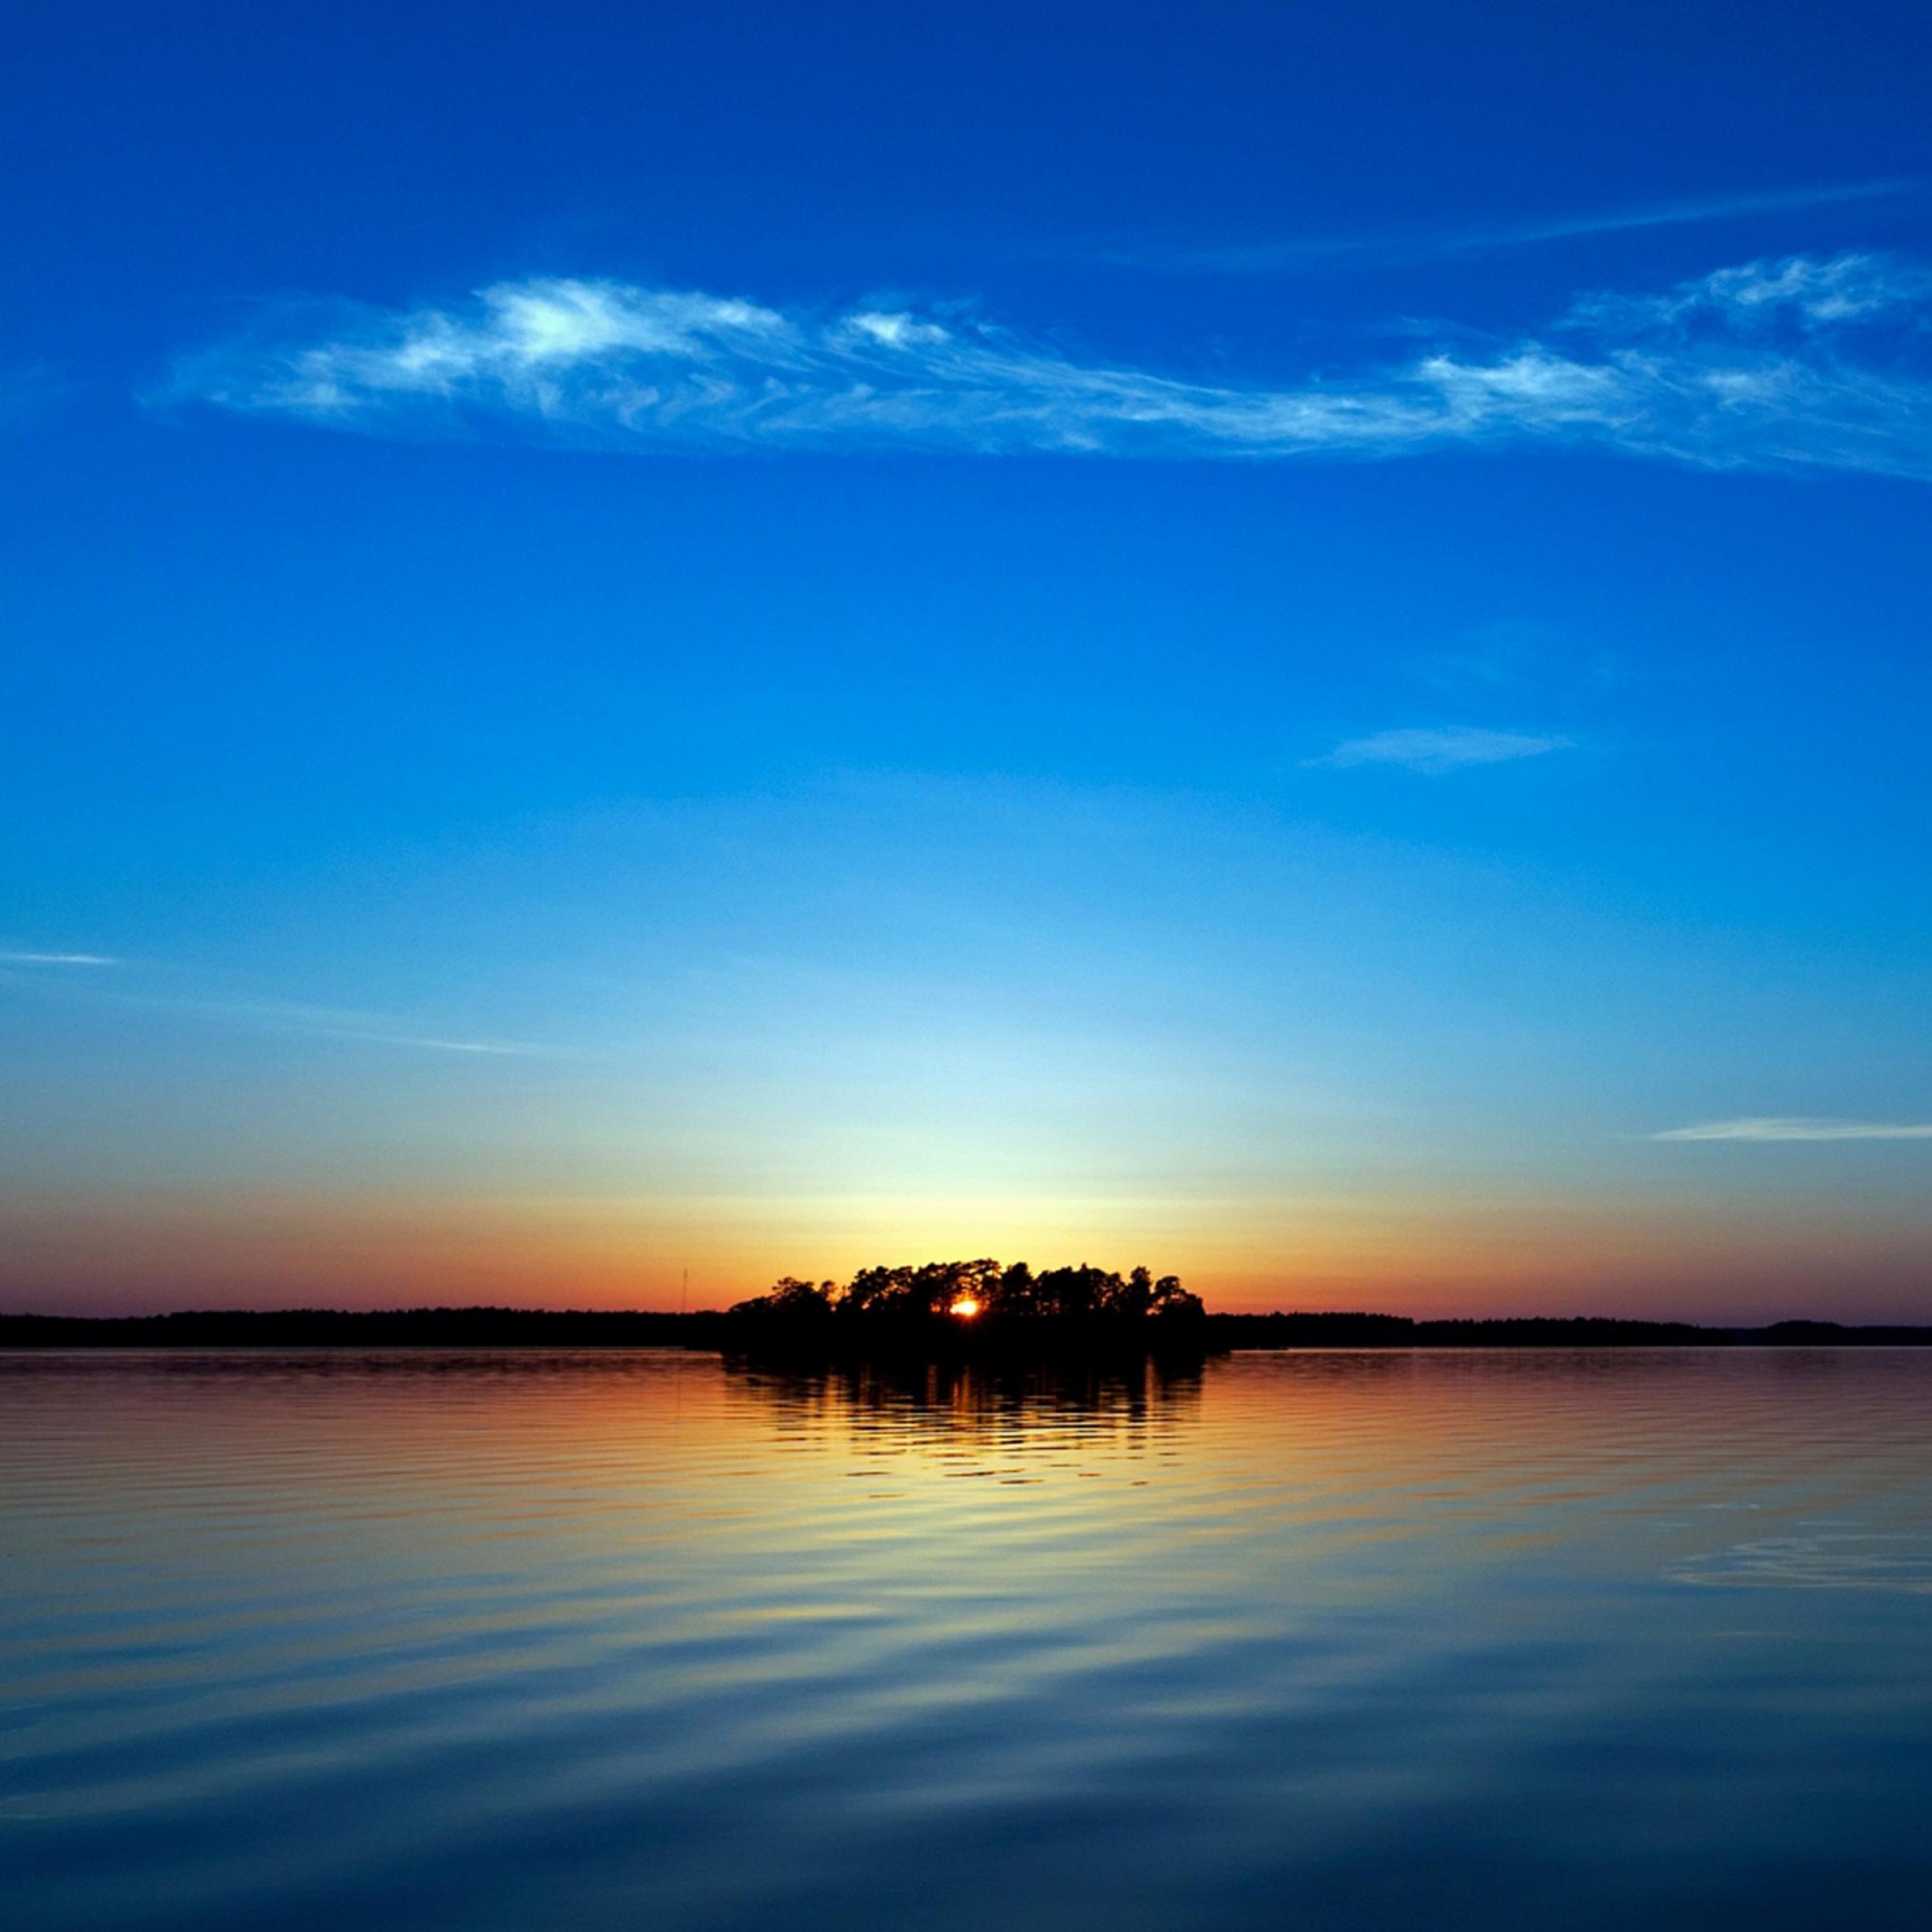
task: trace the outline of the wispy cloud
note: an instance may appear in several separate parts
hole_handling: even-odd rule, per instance
[[[144,986],[138,973],[131,987],[118,975],[111,984],[91,984],[83,993],[78,981],[49,976],[19,975],[10,982],[17,991],[36,985],[49,997],[58,983],[69,997],[124,1010],[131,1009],[202,1022],[411,1050],[470,1055],[515,1056],[547,1056],[553,1050],[533,1043],[496,1039],[472,1039],[413,1030],[406,1019],[383,1014],[261,997],[236,998],[209,992],[199,996],[150,983]],[[94,968],[126,966],[128,962],[102,954],[0,950],[0,967]]]
[[[408,1031],[406,1023],[367,1012],[271,999],[213,999],[146,1001],[203,1019],[277,1032],[294,1032],[345,1041],[403,1049],[471,1055],[525,1056],[542,1055],[546,1049],[530,1043],[495,1039],[472,1039]]]
[[[1806,1142],[1932,1140],[1932,1124],[1865,1122],[1794,1117],[1753,1117],[1690,1125],[1658,1132],[1650,1138],[1660,1141]]]
[[[1368,765],[1393,765],[1425,775],[1440,776],[1471,767],[1515,760],[1570,747],[1573,741],[1566,736],[1488,730],[1471,726],[1391,730],[1344,742],[1325,755],[1304,761],[1312,767],[1343,769]]]
[[[1747,340],[1780,340],[1787,346],[1855,325],[1869,324],[1890,316],[1905,319],[1908,335],[1923,335],[1932,299],[1932,267],[1893,258],[1852,253],[1824,258],[1800,256],[1728,267],[1660,294],[1597,293],[1577,301],[1564,321],[1572,329],[1635,335],[1663,332],[1706,341],[1726,335]]]
[[[532,1043],[495,1040],[468,1040],[389,1032],[335,1029],[318,1029],[336,1037],[364,1041],[372,1043],[459,1054],[523,1057],[543,1055],[547,1050]]]
[[[1148,247],[1110,250],[1102,258],[1114,266],[1183,273],[1275,274],[1324,267],[1392,266],[1508,250],[1604,234],[1702,224],[1823,206],[1889,199],[1923,191],[1925,183],[1913,179],[1889,179],[1747,194],[1690,198],[1641,206],[1438,230],[1232,243],[1219,247]]]
[[[499,284],[454,308],[272,318],[257,337],[211,350],[179,366],[170,393],[228,409],[363,433],[418,437],[509,434],[570,447],[706,450],[893,447],[1248,460],[1385,457],[1454,446],[1593,445],[1706,468],[1841,468],[1932,478],[1932,270],[1888,257],[1844,255],[1744,264],[1659,294],[1587,297],[1544,329],[1477,353],[1447,347],[1397,365],[1308,374],[1286,385],[1209,383],[1071,355],[963,311],[862,307],[826,315],[621,282],[546,279]]]

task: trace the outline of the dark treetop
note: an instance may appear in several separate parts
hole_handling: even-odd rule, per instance
[[[31,1314],[0,1315],[0,1348],[593,1348],[682,1347],[745,1355],[1212,1354],[1243,1349],[1536,1348],[1932,1345],[1932,1327],[1847,1327],[1827,1321],[1790,1321],[1757,1328],[1704,1328],[1686,1323],[1578,1317],[1430,1321],[1358,1311],[1213,1315],[1172,1275],[1155,1277],[1143,1266],[1122,1274],[1083,1264],[1041,1270],[984,1259],[866,1267],[843,1284],[789,1277],[724,1313],[531,1310],[478,1307],[378,1311],[190,1311],[151,1316],[96,1318]]]

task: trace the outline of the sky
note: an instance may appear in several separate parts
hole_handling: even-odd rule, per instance
[[[721,1305],[776,1278],[961,1254],[1177,1271],[1214,1307],[1932,1321],[1932,900],[1927,860],[1932,697],[1932,35],[1903,4],[1077,4],[228,5],[15,2],[0,22],[0,197],[12,285],[0,321],[0,1308],[88,1312],[285,1304]]]

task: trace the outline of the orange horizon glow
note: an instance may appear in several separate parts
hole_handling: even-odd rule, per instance
[[[1367,1311],[1420,1317],[1598,1315],[1745,1324],[1797,1316],[1875,1321],[1932,1319],[1921,1246],[1908,1226],[1796,1200],[1776,1212],[1663,1204],[1449,1199],[1242,1204],[1239,1216],[1174,1202],[1034,1204],[519,1199],[343,1194],[154,1194],[0,1200],[0,1311],[132,1315],[187,1308],[468,1306],[692,1311],[726,1307],[787,1276],[845,1278],[863,1265],[990,1254],[1044,1267],[1085,1260],[1124,1270],[1141,1260],[1178,1274],[1214,1312]]]

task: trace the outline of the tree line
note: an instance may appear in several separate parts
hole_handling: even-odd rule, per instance
[[[1124,1274],[1081,1264],[1034,1272],[1024,1260],[1010,1264],[982,1259],[863,1268],[844,1284],[785,1277],[764,1294],[733,1306],[733,1316],[804,1321],[864,1320],[874,1318],[932,1319],[950,1315],[965,1320],[1056,1319],[1061,1321],[1199,1318],[1205,1313],[1202,1302],[1172,1274],[1156,1278],[1142,1265]]]

